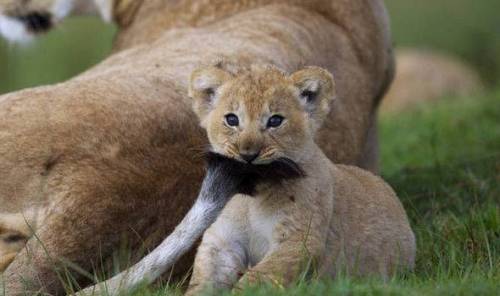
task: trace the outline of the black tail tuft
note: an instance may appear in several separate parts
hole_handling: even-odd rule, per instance
[[[254,164],[244,163],[220,154],[211,152],[208,152],[206,157],[209,168],[220,167],[225,174],[238,180],[237,193],[240,193],[250,195],[254,195],[256,185],[260,183],[278,183],[284,180],[300,178],[305,177],[305,173],[296,162],[288,158],[280,158],[268,164]]]

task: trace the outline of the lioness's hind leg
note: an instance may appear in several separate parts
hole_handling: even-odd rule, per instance
[[[19,251],[24,247],[31,233],[30,229],[22,214],[0,214],[0,273],[2,273],[10,264],[14,259]]]
[[[144,208],[149,204],[153,204],[145,197],[140,199],[135,196],[136,192],[128,191],[122,194],[114,189],[120,185],[109,182],[104,174],[94,175],[81,173],[61,173],[65,178],[61,183],[65,186],[55,186],[48,189],[47,194],[54,197],[54,201],[46,211],[48,214],[33,236],[4,272],[5,290],[8,296],[42,293],[57,295],[64,294],[78,288],[75,283],[81,287],[92,282],[92,278],[85,277],[95,270],[102,271],[109,271],[101,263],[107,264],[106,260],[110,258],[114,251],[119,247],[122,240],[127,238],[127,243],[134,248],[141,239],[137,233],[144,233],[147,226],[151,224]],[[73,285],[67,287],[68,282]]]
[[[9,266],[16,256],[17,254],[17,252],[13,252],[15,253],[11,253],[4,255],[0,256],[0,273],[1,273]]]

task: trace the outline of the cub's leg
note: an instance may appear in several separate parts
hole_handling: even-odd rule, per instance
[[[247,285],[254,285],[266,282],[277,285],[286,285],[291,283],[298,278],[301,272],[306,271],[309,264],[315,264],[316,260],[320,259],[322,251],[322,245],[318,239],[304,239],[305,236],[300,235],[292,238],[287,239],[287,241],[276,246],[274,251],[265,256],[264,259],[255,266],[249,269],[239,281],[237,287],[239,290]]]
[[[237,195],[228,203],[221,214],[214,223],[205,233],[196,255],[192,277],[186,295],[196,295],[215,290],[224,289],[231,289],[245,271],[248,265],[247,254],[247,247],[248,241],[246,233],[246,203],[244,199],[249,198],[243,196]]]
[[[315,268],[319,260],[323,257],[328,224],[330,220],[330,215],[328,212],[331,208],[331,204],[327,202],[307,205],[298,200],[295,208],[287,208],[288,213],[277,224],[273,232],[273,240],[270,244],[270,250],[261,261],[247,271],[237,284],[238,290],[246,285],[252,285],[266,282],[277,285],[287,285],[298,279],[301,273],[306,271],[310,268]]]

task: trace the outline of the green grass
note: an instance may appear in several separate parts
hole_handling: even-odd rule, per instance
[[[384,175],[388,177],[395,175],[402,170],[407,171],[415,169],[444,167],[448,165],[454,165],[471,163],[476,164],[482,160],[496,156],[500,153],[500,91],[493,91],[488,94],[472,98],[452,98],[446,99],[437,104],[425,105],[411,112],[406,112],[402,114],[383,115],[381,119],[382,165]]]
[[[386,295],[498,295],[500,286],[500,92],[495,91],[473,98],[450,98],[437,103],[422,106],[418,109],[395,115],[381,117],[382,172],[385,179],[395,188],[407,211],[417,238],[418,250],[415,270],[411,273],[396,276],[388,282],[372,279],[352,279],[343,277],[334,280],[301,282],[285,289],[268,286],[252,287],[235,294],[240,295]],[[140,290],[136,295],[150,295],[179,294],[179,290],[149,288]]]

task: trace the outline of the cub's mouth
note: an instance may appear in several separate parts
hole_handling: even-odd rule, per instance
[[[42,12],[35,12],[20,16],[13,17],[23,23],[27,31],[31,33],[36,34],[44,33],[50,30],[53,26],[52,16],[50,13]]]
[[[307,176],[300,166],[294,161],[288,158],[279,158],[267,164],[256,164],[244,163],[218,153],[208,152],[206,155],[208,166],[213,165],[216,163],[220,166],[222,165],[226,171],[227,174],[240,177],[241,182],[238,189],[238,193],[249,195],[255,195],[255,187],[260,183],[279,183],[284,180],[295,179]]]

